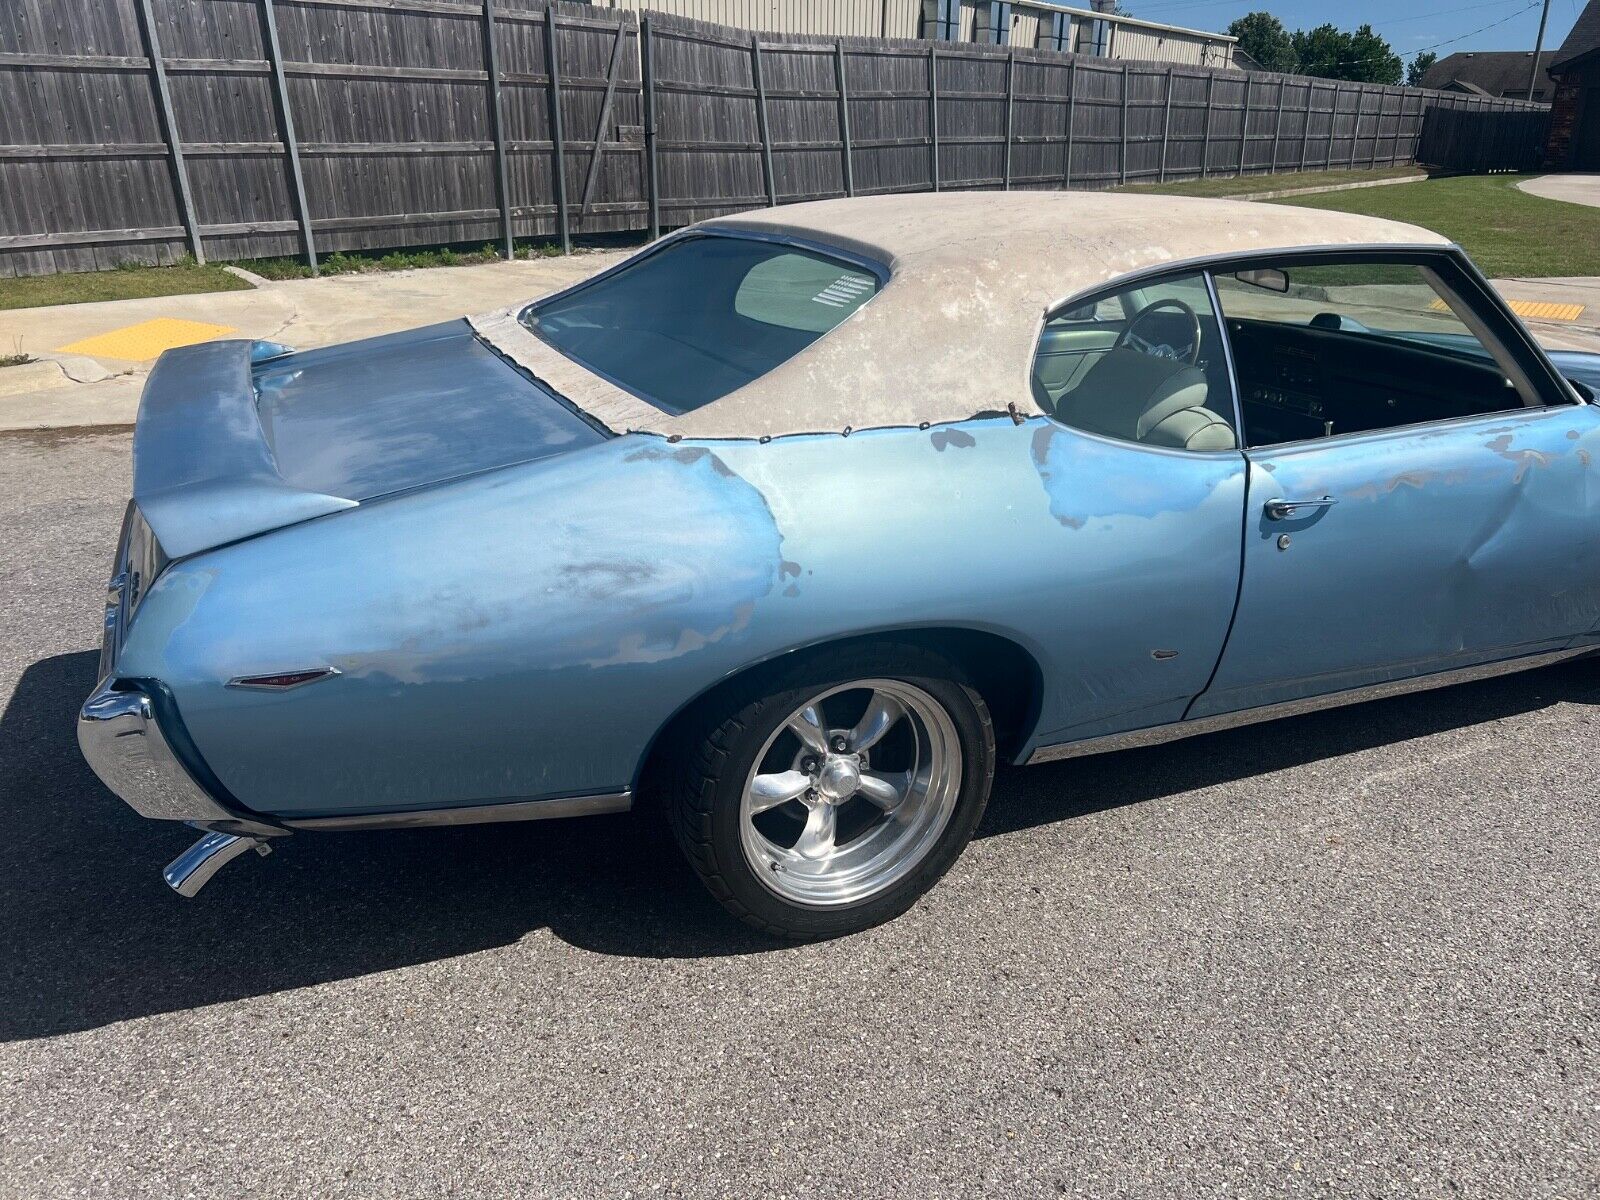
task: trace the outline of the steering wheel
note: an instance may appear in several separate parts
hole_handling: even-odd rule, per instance
[[[1116,341],[1114,348],[1128,347],[1154,357],[1195,364],[1198,360],[1202,335],[1200,321],[1194,309],[1178,298],[1166,298],[1157,300],[1143,307],[1129,322]],[[1139,335],[1136,331],[1144,320],[1155,312],[1164,309],[1174,309],[1187,317],[1192,333],[1189,343],[1180,349],[1164,343],[1153,341]]]

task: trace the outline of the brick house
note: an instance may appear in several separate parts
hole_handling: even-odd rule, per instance
[[[1600,0],[1590,0],[1547,69],[1556,84],[1546,159],[1550,168],[1578,171],[1600,171]]]

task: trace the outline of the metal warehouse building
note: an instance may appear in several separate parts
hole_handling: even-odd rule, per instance
[[[1114,7],[1114,0],[1087,0],[1089,8],[1035,0],[701,0],[591,0],[599,7],[640,10],[648,9],[749,29],[781,33],[940,39],[1058,50],[1122,59],[1169,62],[1201,66],[1232,67],[1235,39],[1226,35],[1119,16],[1098,9]]]

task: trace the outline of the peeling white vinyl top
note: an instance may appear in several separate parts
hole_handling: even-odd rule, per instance
[[[1038,413],[1029,379],[1042,319],[1061,302],[1133,273],[1170,264],[1246,252],[1270,253],[1322,246],[1446,246],[1449,240],[1424,228],[1370,217],[1272,204],[1126,193],[968,192],[890,195],[799,204],[715,219],[672,236],[704,227],[781,236],[831,246],[883,264],[891,276],[878,295],[806,349],[760,378],[695,411],[671,416],[584,368],[532,334],[516,319],[526,304],[471,318],[475,330],[496,348],[614,432],[646,432],[688,438],[744,438],[953,422],[1014,407],[1025,416]]]

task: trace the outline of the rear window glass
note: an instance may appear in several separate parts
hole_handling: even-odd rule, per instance
[[[521,320],[531,331],[564,354],[672,415],[695,410],[762,376],[810,345],[856,311],[880,289],[878,276],[861,266],[795,246],[734,237],[703,236],[681,239],[611,275],[525,310]]]

